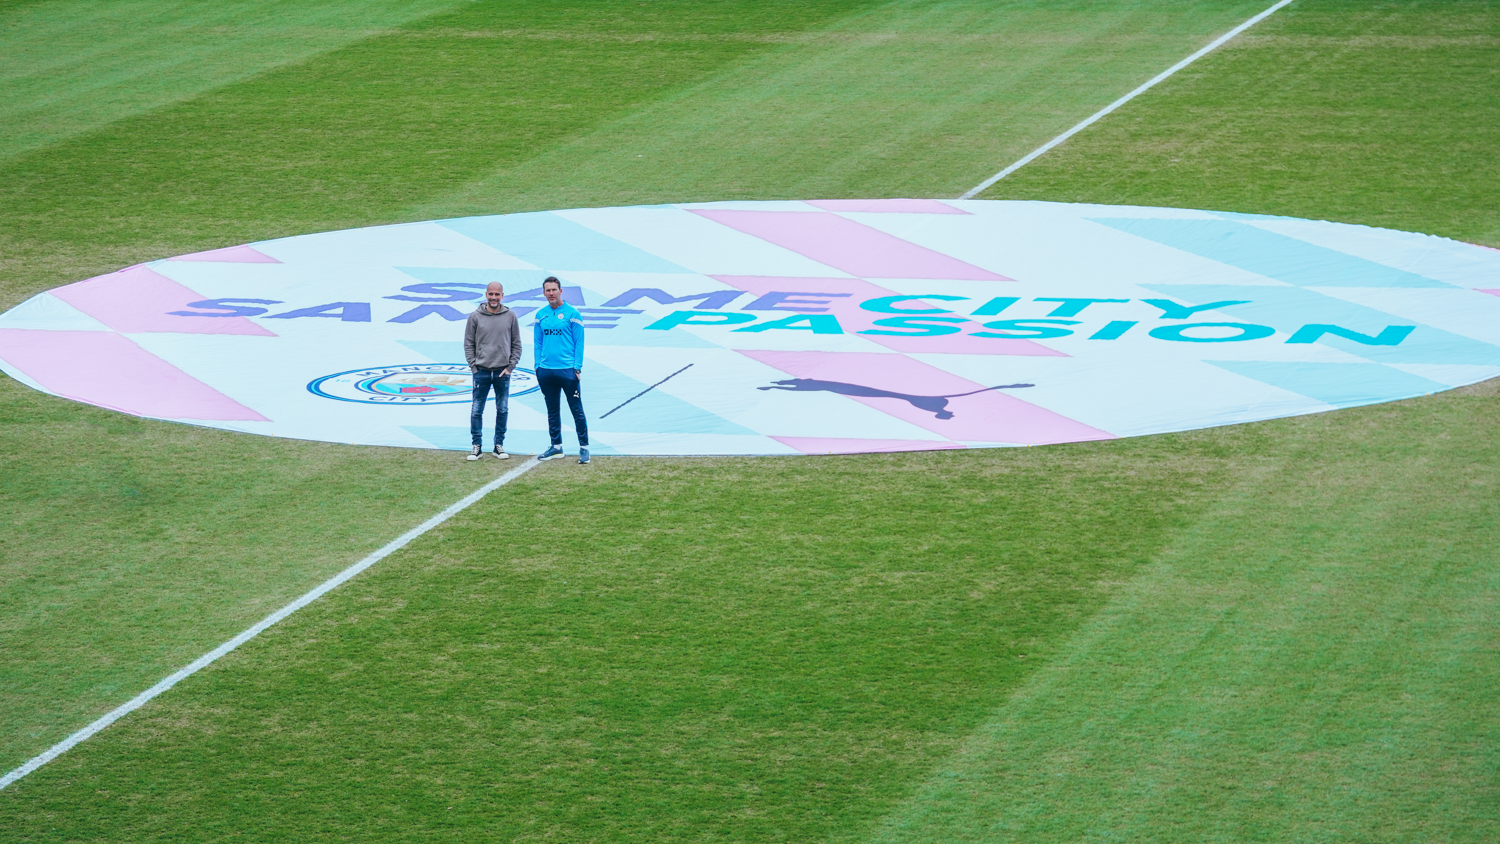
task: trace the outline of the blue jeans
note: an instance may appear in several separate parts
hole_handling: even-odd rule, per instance
[[[547,408],[551,445],[558,446],[562,445],[559,392],[564,394],[573,417],[580,447],[588,447],[587,425],[581,401],[580,381],[574,370],[537,368],[535,373]]]
[[[472,444],[482,447],[482,419],[489,392],[492,388],[495,394],[496,410],[494,444],[497,448],[503,444],[507,428],[510,373],[501,375],[502,370],[478,368],[472,375],[473,387],[470,427]]]

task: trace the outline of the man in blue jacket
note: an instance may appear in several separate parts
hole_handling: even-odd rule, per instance
[[[535,374],[547,408],[551,446],[537,458],[545,461],[563,455],[559,398],[559,391],[565,395],[574,421],[580,447],[578,462],[583,465],[590,462],[587,425],[581,399],[580,381],[584,350],[584,326],[579,312],[563,300],[561,282],[555,277],[548,277],[543,283],[543,293],[549,305],[534,313]]]

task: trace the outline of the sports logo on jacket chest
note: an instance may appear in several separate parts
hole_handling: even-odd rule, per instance
[[[569,333],[568,325],[570,316],[560,309],[554,313],[543,316],[540,321],[543,336],[561,336]]]

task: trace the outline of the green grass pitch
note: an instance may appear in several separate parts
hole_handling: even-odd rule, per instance
[[[5,841],[1493,841],[1500,837],[1500,391],[1493,382],[1413,401],[1188,434],[1033,449],[793,459],[606,459],[537,469],[0,795]],[[981,0],[722,0],[292,3],[0,1],[0,308],[50,287],[153,258],[288,234],[472,213],[729,198],[955,196],[1268,4],[1258,2],[1032,2]],[[126,417],[0,384],[0,768],[7,771],[491,478],[497,464],[431,453],[267,440]],[[1283,214],[1423,231],[1500,247],[1500,3],[1483,0],[1302,0],[986,192],[985,197],[1150,204]]]

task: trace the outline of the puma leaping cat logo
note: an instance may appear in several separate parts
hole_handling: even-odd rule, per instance
[[[960,394],[931,396],[913,395],[860,385],[826,380],[796,378],[773,382],[772,386],[762,386],[759,390],[779,390],[808,392],[825,391],[847,396],[892,398],[906,401],[916,408],[933,413],[936,418],[944,420],[955,417],[947,408],[948,399],[956,398],[996,390],[1031,387],[1035,384],[1016,384],[995,386]]]

